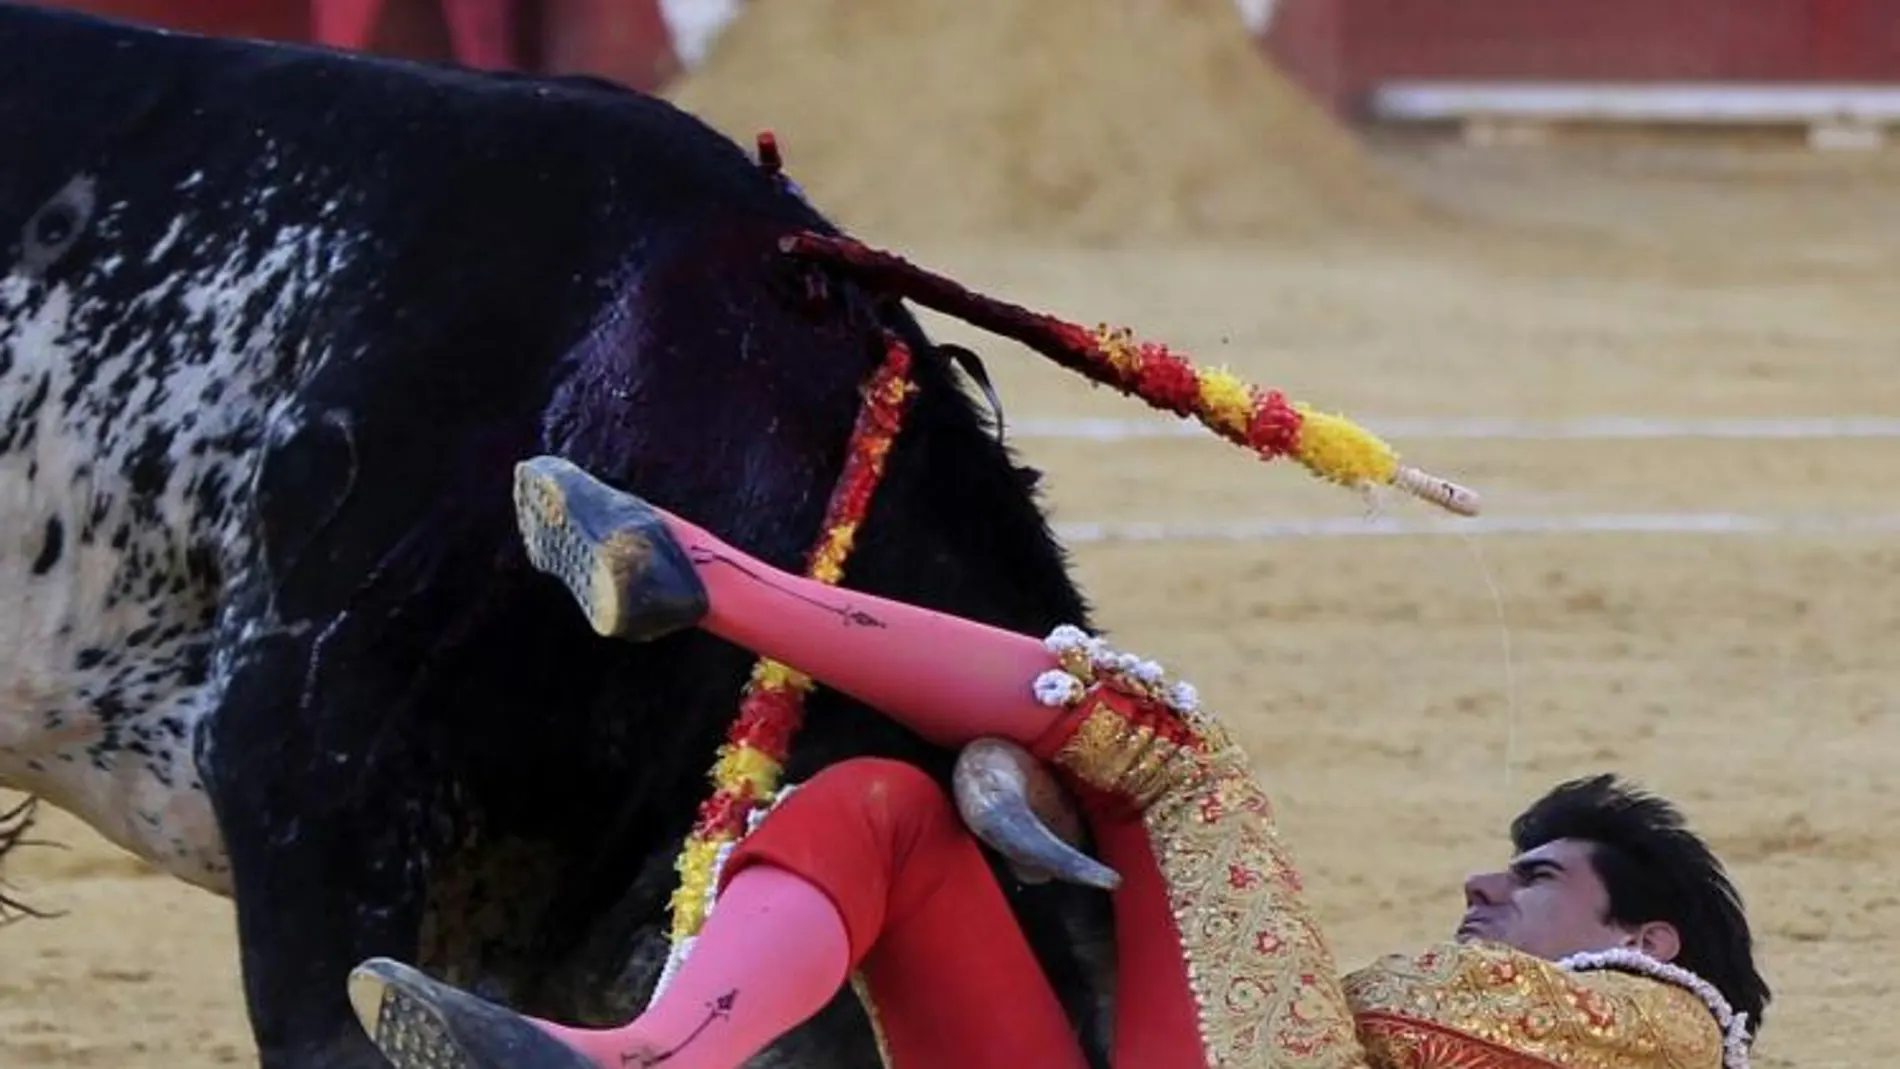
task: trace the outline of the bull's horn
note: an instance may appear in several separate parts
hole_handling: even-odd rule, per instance
[[[1050,877],[1110,891],[1120,886],[1119,874],[1079,850],[1069,839],[1079,839],[1081,823],[1064,791],[1032,755],[1013,743],[997,739],[977,739],[963,748],[954,773],[955,796],[961,817],[975,835],[1006,858],[1020,877],[1029,882],[1045,882]],[[1070,834],[1068,839],[1051,830],[1039,808]]]

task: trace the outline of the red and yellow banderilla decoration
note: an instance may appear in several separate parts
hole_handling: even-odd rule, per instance
[[[700,807],[697,820],[675,865],[682,878],[672,898],[671,953],[655,994],[663,990],[688,953],[713,905],[717,881],[726,856],[778,796],[782,772],[793,738],[803,722],[804,701],[812,686],[810,678],[776,661],[762,657],[755,662],[734,723],[712,769],[714,792]],[[916,387],[910,379],[912,355],[900,339],[886,335],[884,358],[866,385],[841,476],[833,489],[819,538],[809,554],[806,575],[832,586],[838,583],[873,494],[884,473],[886,460]]]
[[[1098,328],[1094,331],[973,292],[948,279],[847,238],[803,233],[782,238],[781,249],[789,254],[834,265],[858,277],[871,288],[914,301],[1016,341],[1095,382],[1141,398],[1155,408],[1196,419],[1211,430],[1267,460],[1289,456],[1320,478],[1355,489],[1391,486],[1459,515],[1476,516],[1480,498],[1471,490],[1402,463],[1390,445],[1348,419],[1289,401],[1281,392],[1250,386],[1225,371],[1198,367],[1160,343],[1138,341],[1125,329]]]

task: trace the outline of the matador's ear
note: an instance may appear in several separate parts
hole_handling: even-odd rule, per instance
[[[1663,921],[1652,921],[1638,926],[1631,934],[1634,948],[1659,961],[1666,963],[1673,962],[1681,952],[1681,941],[1680,934],[1674,925]]]

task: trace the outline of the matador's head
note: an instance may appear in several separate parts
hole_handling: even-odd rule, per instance
[[[1772,994],[1753,961],[1753,941],[1742,900],[1719,860],[1671,804],[1603,775],[1560,784],[1519,815],[1509,828],[1515,855],[1503,870],[1473,875],[1466,880],[1467,911],[1457,933],[1459,939],[1495,941],[1553,961],[1577,954],[1630,948],[1694,973],[1713,985],[1734,1009],[1747,1014],[1752,1035]]]

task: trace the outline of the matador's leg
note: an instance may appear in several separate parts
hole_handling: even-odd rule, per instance
[[[866,986],[891,1063],[901,1069],[967,1069],[972,1066],[1033,1066],[1039,1069],[1084,1069],[1082,1050],[976,845],[933,780],[913,767],[879,759],[854,759],[829,768],[795,790],[739,845],[722,870],[720,895],[691,952],[670,985],[647,1012],[620,1028],[578,1029],[518,1016],[385,960],[359,968],[352,994],[373,1038],[398,1069],[733,1069],[823,1007],[855,970]]]
[[[1211,720],[1191,711],[1190,691],[1164,685],[1151,665],[1109,654],[1077,631],[1043,641],[937,612],[805,579],[761,562],[679,517],[603,484],[567,462],[542,456],[517,469],[517,511],[531,560],[567,585],[601,633],[641,638],[696,625],[864,701],[938,743],[954,746],[991,735],[1027,745],[1064,772],[1081,797],[1104,859],[1124,877],[1115,897],[1120,960],[1115,1063],[1118,1069],[1293,1066],[1330,1069],[1358,1064],[1361,1054],[1333,960],[1302,896],[1297,873],[1278,840],[1268,800],[1251,776],[1246,757]]]
[[[998,736],[1027,744],[1057,722],[1057,711],[1038,703],[1028,681],[1057,664],[1038,639],[904,603],[833,586],[774,568],[690,522],[604,484],[565,460],[541,456],[517,466],[516,506],[523,539],[534,565],[565,583],[600,633],[643,640],[694,625],[890,714],[931,741],[954,747],[981,736]]]

